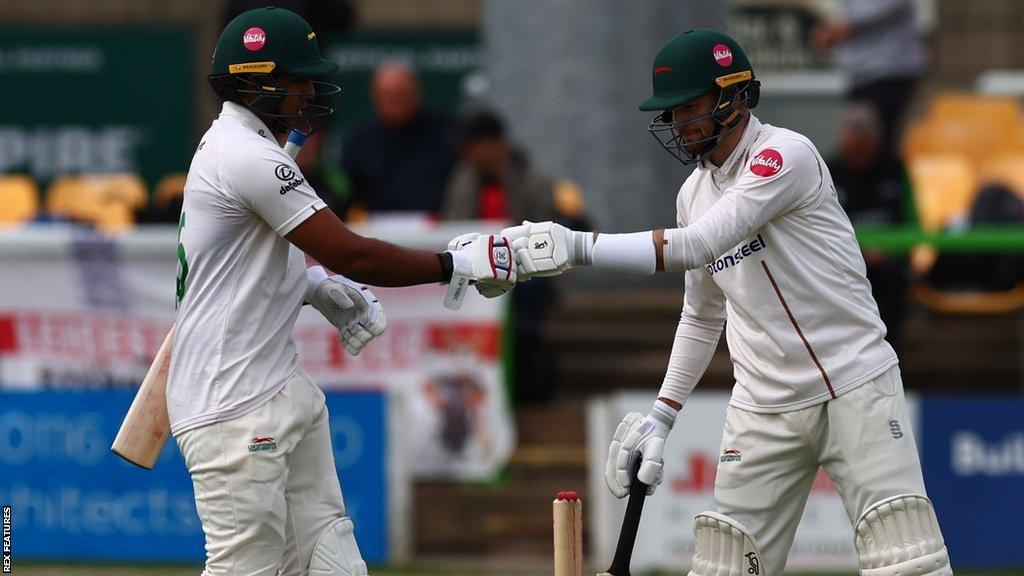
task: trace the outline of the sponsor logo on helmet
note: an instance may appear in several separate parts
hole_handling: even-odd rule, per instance
[[[658,76],[662,74],[669,73],[673,71],[672,67],[666,66],[660,66],[655,68],[653,72],[653,76]]]
[[[250,51],[257,51],[264,47],[266,40],[266,34],[264,30],[258,27],[250,27],[243,35],[243,44],[246,49]]]
[[[758,176],[765,177],[773,176],[779,172],[783,166],[783,159],[781,154],[773,149],[769,148],[763,150],[756,155],[751,162],[750,167],[751,172]]]
[[[713,47],[713,54],[714,58],[719,65],[725,67],[730,66],[733,61],[733,55],[729,46],[719,43]]]
[[[273,71],[276,66],[276,63],[272,61],[267,61],[263,62],[253,62],[234,64],[230,64],[228,68],[230,74],[249,73],[269,73]]]

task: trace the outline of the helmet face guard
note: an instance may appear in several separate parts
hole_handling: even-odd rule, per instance
[[[266,73],[253,73],[255,74],[212,76],[208,79],[217,93],[230,100],[240,101],[245,106],[258,115],[271,120],[271,130],[282,132],[295,130],[307,136],[313,133],[328,120],[337,108],[340,98],[341,89],[338,85],[318,80],[312,80],[314,92],[310,101],[295,114],[282,114],[279,110],[280,103],[288,96],[306,96],[306,94],[286,91],[272,74]]]
[[[651,120],[648,126],[648,130],[665,150],[684,165],[696,163],[704,159],[720,145],[725,136],[732,132],[746,116],[748,111],[756,106],[759,99],[759,81],[753,79],[740,86],[717,90],[717,100],[709,111],[696,117],[673,122],[671,109],[663,111]],[[712,136],[688,143],[682,136],[683,129],[691,124],[711,118],[717,125]],[[745,104],[745,109],[742,113],[736,109],[738,104]],[[686,151],[686,147],[697,148],[693,153]]]
[[[340,87],[326,82],[314,81],[314,94],[291,93],[279,83],[277,75],[290,75],[303,78],[319,79],[327,77],[338,70],[338,65],[321,57],[316,34],[302,17],[286,9],[266,7],[249,10],[237,16],[226,25],[217,42],[211,63],[210,85],[221,99],[242,104],[261,117],[274,132],[286,132],[293,129],[308,135],[315,131],[335,110],[339,101]],[[295,114],[283,114],[280,110],[281,103],[287,96],[312,97],[308,104]]]

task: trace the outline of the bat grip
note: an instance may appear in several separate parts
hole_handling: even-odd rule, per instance
[[[448,285],[444,303],[445,307],[455,310],[461,308],[466,292],[470,283],[470,277],[456,272],[453,275]]]
[[[292,130],[289,135],[283,147],[285,151],[292,159],[296,158],[303,145],[304,145],[308,136],[296,130]]]
[[[631,471],[631,481],[626,510],[612,563],[607,573],[617,576],[629,576],[629,566],[635,543],[645,499],[647,495],[648,486],[637,479],[637,475],[643,458],[638,458]]]

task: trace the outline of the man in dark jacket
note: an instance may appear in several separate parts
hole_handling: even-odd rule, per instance
[[[907,219],[907,182],[904,165],[886,148],[884,140],[884,125],[878,113],[871,104],[863,102],[851,105],[845,110],[841,123],[837,156],[827,162],[840,202],[854,226],[899,226]],[[901,345],[902,331],[901,327],[906,308],[906,292],[908,281],[908,263],[905,256],[889,255],[879,251],[868,251],[864,255],[873,295],[878,305],[880,315],[887,329],[886,339],[897,351]]]
[[[391,211],[436,213],[440,211],[445,184],[456,161],[454,145],[454,125],[452,121],[423,107],[419,82],[412,68],[404,62],[387,61],[376,69],[371,86],[375,117],[352,133],[344,142],[342,165],[352,184],[353,200],[371,213]]]
[[[518,222],[525,220],[538,221],[555,219],[553,200],[554,180],[531,168],[522,154],[516,152],[506,138],[502,121],[497,115],[489,112],[480,112],[465,120],[460,131],[460,159],[448,183],[443,203],[442,216],[448,220],[497,219]]]

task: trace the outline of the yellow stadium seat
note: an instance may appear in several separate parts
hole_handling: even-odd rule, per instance
[[[91,223],[107,231],[125,230],[134,224],[134,211],[144,207],[148,199],[144,183],[138,176],[127,174],[110,174],[108,175],[79,175],[58,177],[50,185],[47,196],[46,209],[52,215]]]
[[[575,181],[568,179],[562,178],[555,181],[553,193],[553,203],[556,212],[561,215],[572,218],[577,218],[583,215],[585,208],[585,201],[580,187]]]
[[[164,209],[168,207],[173,200],[183,195],[186,179],[186,173],[176,173],[167,175],[159,181],[155,189],[151,203],[155,207],[159,209]]]
[[[941,229],[954,217],[966,214],[977,190],[977,182],[976,173],[970,161],[962,156],[950,154],[938,154],[934,155],[920,155],[912,159],[907,163],[919,220],[924,231],[936,231]]]
[[[1002,184],[1024,199],[1024,152],[1019,153],[1005,153],[997,155],[982,164],[979,174],[979,182],[986,183],[990,182]]]
[[[949,118],[938,120],[928,119],[910,126],[907,131],[903,147],[904,154],[908,161],[923,155],[950,154],[960,155],[971,161],[977,167],[995,155],[1020,151],[1024,150],[1024,132],[1017,129],[1009,129],[989,123],[957,118]]]
[[[933,97],[928,108],[928,117],[933,120],[958,119],[968,119],[978,122],[994,124],[1009,129],[1022,124],[1021,111],[1021,104],[1014,96],[987,95],[962,92],[943,92]]]
[[[35,182],[31,177],[22,175],[1,175],[0,180],[0,226],[5,225],[16,224],[30,220],[36,216],[39,210],[38,188]]]

